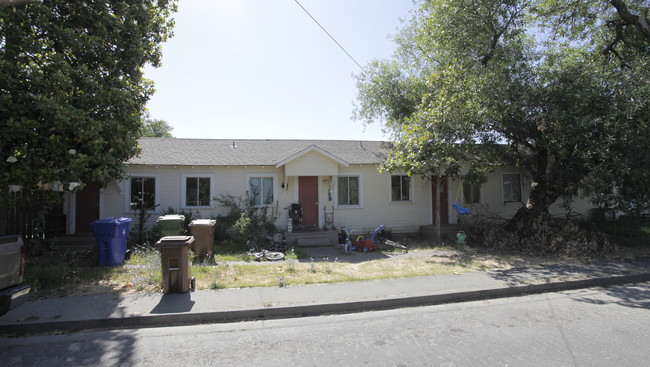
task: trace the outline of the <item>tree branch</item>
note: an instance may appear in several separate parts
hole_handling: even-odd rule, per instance
[[[615,48],[618,43],[624,40],[623,33],[623,28],[625,24],[621,21],[615,21],[616,34],[614,40],[611,41],[603,51],[602,54],[608,57],[610,53],[617,57],[621,61],[624,67],[625,61],[616,50]]]
[[[630,12],[624,0],[610,0],[610,2],[616,9],[618,13],[621,20],[627,24],[636,26],[636,27],[646,38],[650,39],[650,26],[646,18],[648,9],[645,9],[640,12],[638,16],[635,15]]]

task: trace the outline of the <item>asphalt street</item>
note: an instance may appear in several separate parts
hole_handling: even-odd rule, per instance
[[[19,338],[0,338],[0,358],[5,366],[53,366],[90,365],[97,366],[130,365],[137,366],[160,365],[221,365],[244,366],[253,365],[276,366],[299,365],[326,366],[337,365],[416,366],[638,366],[647,364],[647,342],[650,338],[650,283],[634,285],[576,290],[470,302],[347,314],[233,323],[106,331],[93,331],[54,335],[43,335]]]

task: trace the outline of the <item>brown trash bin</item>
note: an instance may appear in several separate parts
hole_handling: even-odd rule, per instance
[[[214,227],[216,224],[216,220],[210,219],[197,219],[190,222],[189,227],[191,234],[194,236],[195,240],[191,247],[192,251],[194,252],[196,257],[204,257],[208,255],[212,255],[214,243]]]
[[[189,252],[190,246],[194,241],[194,237],[190,236],[168,236],[160,239],[155,245],[160,248],[161,254],[161,260],[163,284],[163,290],[165,294],[172,293],[184,293],[189,291],[190,287],[190,277],[189,273],[190,269]]]

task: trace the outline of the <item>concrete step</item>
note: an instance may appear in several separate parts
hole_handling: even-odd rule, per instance
[[[320,247],[331,246],[335,243],[331,243],[331,242],[330,238],[322,237],[318,237],[320,238],[298,238],[297,243],[299,247]]]
[[[311,247],[330,246],[336,244],[338,241],[338,231],[296,231],[284,234],[289,245],[297,245],[303,247]]]

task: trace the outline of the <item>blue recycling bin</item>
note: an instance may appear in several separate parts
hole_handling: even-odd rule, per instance
[[[94,235],[97,241],[98,260],[99,266],[116,266],[121,265],[124,261],[126,250],[127,235],[129,231],[129,227],[131,220],[130,218],[116,217],[108,217],[110,218],[100,219],[95,221],[90,225],[93,227]]]

